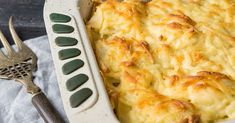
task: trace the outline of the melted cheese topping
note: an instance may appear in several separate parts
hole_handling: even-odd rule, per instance
[[[153,0],[150,2],[140,2],[140,0],[126,0],[122,1],[110,0],[103,2],[96,0],[97,4],[96,9],[92,17],[87,24],[87,29],[90,36],[103,77],[114,109],[121,122],[126,123],[196,123],[200,122],[204,123],[213,122],[224,120],[235,119],[235,18],[235,0]]]

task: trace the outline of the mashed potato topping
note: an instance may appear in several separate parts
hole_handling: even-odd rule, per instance
[[[149,2],[145,2],[138,0],[108,0],[104,1],[96,0],[96,8],[91,18],[87,23],[87,29],[94,48],[110,99],[116,114],[121,122],[126,123],[208,123],[232,119],[235,119],[235,0],[153,0]]]

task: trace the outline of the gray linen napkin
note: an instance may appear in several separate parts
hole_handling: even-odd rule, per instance
[[[0,78],[0,123],[43,123],[43,119],[40,116],[34,107],[31,103],[31,95],[27,93],[20,83],[17,83],[12,80],[1,80]],[[26,45],[27,45],[34,51],[38,58],[38,69],[34,74],[35,78],[34,80],[35,84],[37,84],[47,96],[52,103],[60,113],[63,117],[67,121],[63,107],[61,98],[57,82],[56,76],[54,71],[54,67],[50,50],[47,36],[36,38],[25,41]]]

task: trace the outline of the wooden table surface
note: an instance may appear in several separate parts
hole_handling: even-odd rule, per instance
[[[8,26],[8,21],[10,16],[13,16],[14,25],[18,34],[19,34],[22,39],[23,40],[24,40],[40,36],[45,35],[46,35],[45,27],[43,19],[43,10],[44,0],[0,0],[0,27],[3,32],[11,43],[12,44],[13,43],[9,33]],[[1,44],[0,42],[0,46],[1,48]]]

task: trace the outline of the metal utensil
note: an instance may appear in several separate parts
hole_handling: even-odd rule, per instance
[[[0,53],[0,78],[3,79],[11,79],[21,83],[24,85],[28,93],[32,94],[32,102],[33,104],[44,120],[45,122],[52,123],[64,123],[64,121],[51,104],[47,98],[43,93],[38,86],[35,85],[32,81],[32,72],[36,69],[37,65],[37,58],[33,51],[23,43],[17,34],[13,26],[12,17],[11,17],[9,21],[9,28],[14,41],[18,49],[18,52],[14,51],[3,34],[1,30],[0,31],[0,39],[3,45],[6,50],[6,54],[4,54],[1,50]]]

